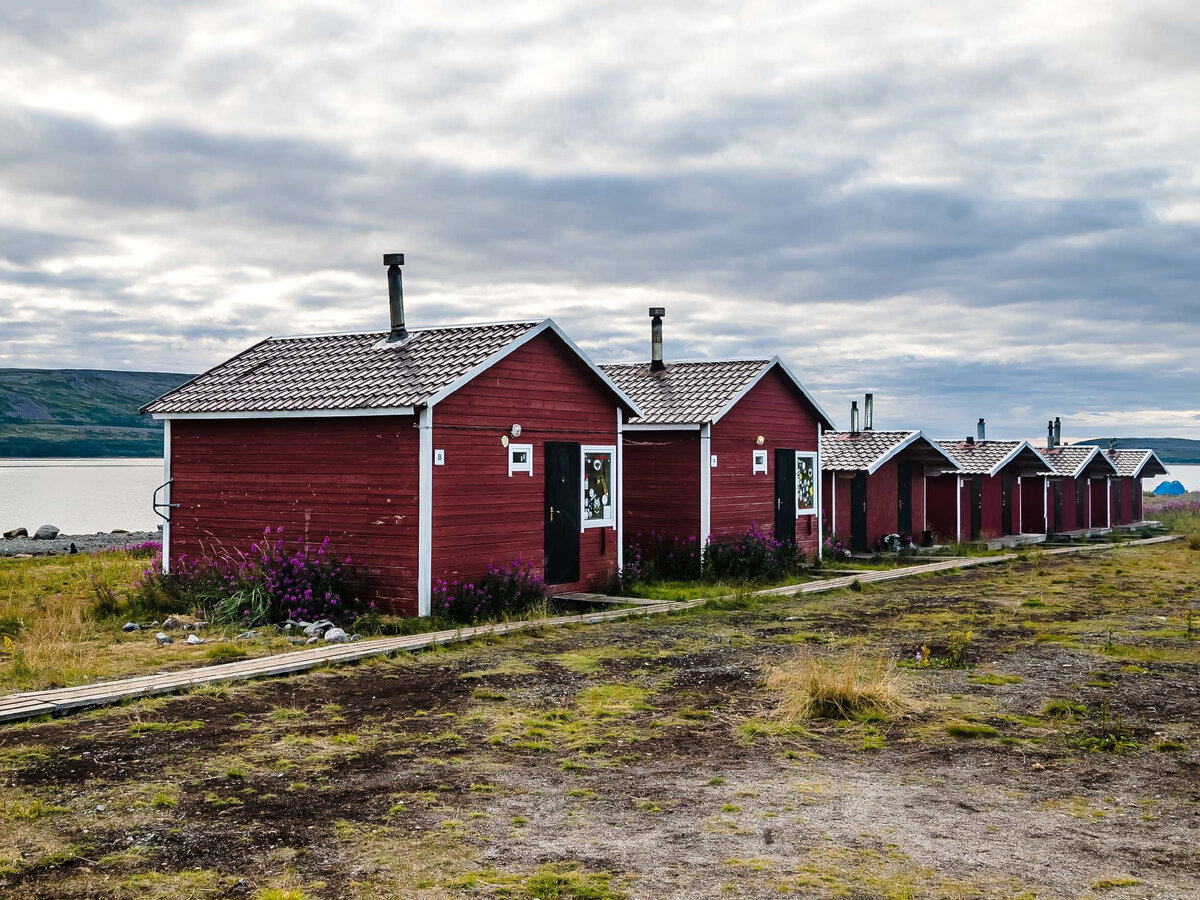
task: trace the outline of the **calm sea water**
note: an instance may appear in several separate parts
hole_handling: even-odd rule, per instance
[[[161,520],[152,512],[152,492],[163,480],[163,459],[0,459],[0,532],[23,526],[32,534],[42,524],[57,525],[65,534],[83,534],[109,531],[119,528],[131,531],[154,531]]]
[[[1144,490],[1152,491],[1159,484],[1166,481],[1178,481],[1189,491],[1200,491],[1200,465],[1184,465],[1166,464],[1170,474],[1167,476],[1143,481]]]

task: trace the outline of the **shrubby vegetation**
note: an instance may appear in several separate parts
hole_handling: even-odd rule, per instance
[[[630,594],[637,585],[668,581],[741,582],[771,581],[800,574],[806,559],[793,542],[779,542],[752,523],[745,534],[733,539],[709,539],[701,552],[700,544],[695,535],[682,539],[657,532],[636,535],[625,550],[625,564],[611,590],[624,594]]]
[[[535,571],[532,563],[519,559],[506,566],[489,565],[486,576],[467,582],[439,579],[434,584],[431,603],[434,616],[458,623],[471,623],[525,616],[548,602],[544,580]]]

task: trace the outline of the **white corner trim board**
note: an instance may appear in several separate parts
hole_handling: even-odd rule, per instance
[[[700,442],[700,532],[698,538],[702,553],[711,531],[711,461],[710,457],[711,435],[711,423],[705,423],[701,428]]]
[[[425,616],[431,613],[432,567],[433,456],[433,406],[428,406],[421,409],[418,416],[419,454],[418,519],[418,615]]]
[[[163,476],[165,485],[163,502],[168,504],[172,502],[171,495],[171,455],[172,451],[171,436],[171,422],[168,418],[164,423],[164,465]],[[161,564],[163,574],[169,574],[170,549],[171,507],[167,506],[167,517],[162,526],[162,560]]]

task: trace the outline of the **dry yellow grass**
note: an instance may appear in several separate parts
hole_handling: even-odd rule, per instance
[[[889,718],[902,713],[912,706],[897,672],[894,661],[881,657],[866,659],[857,651],[835,660],[825,661],[811,654],[799,654],[784,664],[768,671],[766,682],[768,687],[779,694],[778,713],[783,719],[795,721],[817,718],[850,719],[866,717]]]

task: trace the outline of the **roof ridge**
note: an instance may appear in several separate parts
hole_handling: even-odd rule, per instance
[[[775,357],[727,357],[714,359],[678,359],[665,362],[666,369],[676,365],[685,364],[690,365],[740,362],[745,363],[757,363],[766,364],[773,361]],[[642,367],[650,365],[649,360],[639,362],[612,362],[599,364],[601,368],[616,367]]]
[[[547,320],[543,319],[523,319],[447,325],[422,326],[407,329],[411,333],[416,333],[436,331],[449,331],[493,327],[524,325],[534,327]],[[269,342],[330,337],[380,336],[389,334],[389,330],[371,329],[372,330],[288,334],[267,336],[262,342]]]

